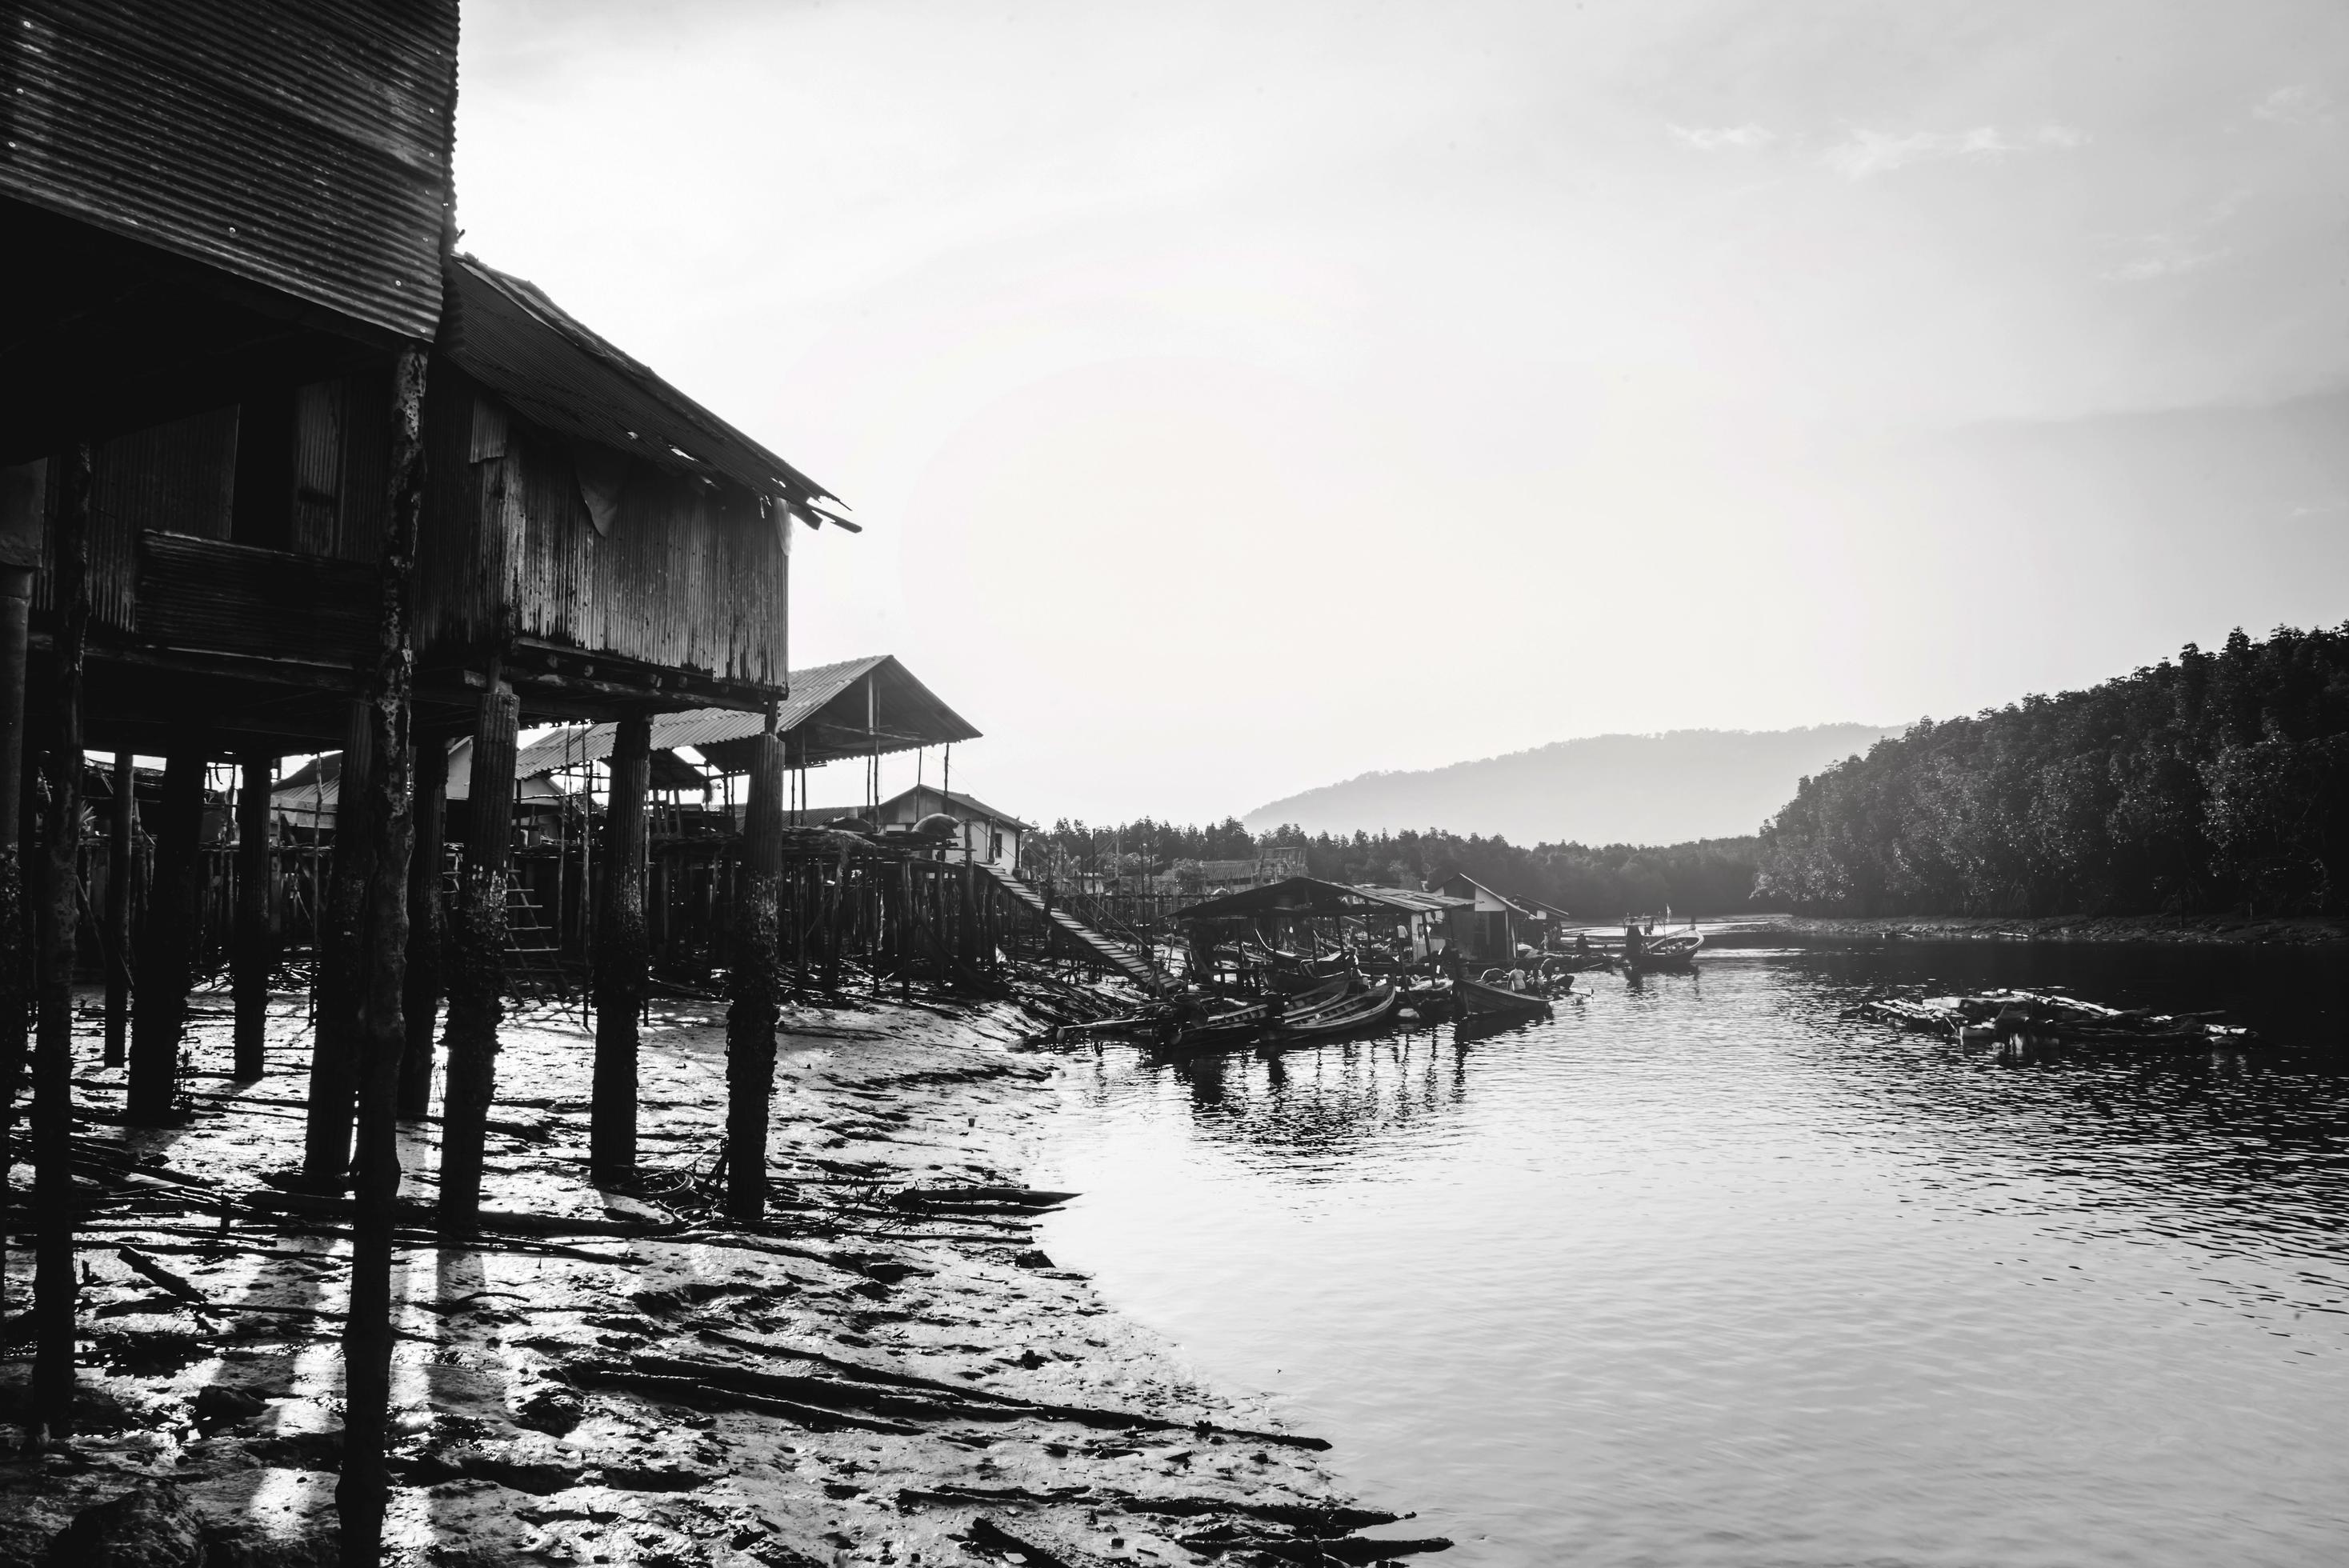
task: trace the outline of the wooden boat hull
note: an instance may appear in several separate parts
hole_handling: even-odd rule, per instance
[[[1537,995],[1515,992],[1464,978],[1455,983],[1455,1016],[1464,1023],[1499,1019],[1530,1019],[1550,1016],[1553,1011],[1547,1000]]]
[[[1380,986],[1360,997],[1348,997],[1316,1013],[1295,1020],[1286,1019],[1274,1029],[1261,1049],[1273,1050],[1315,1043],[1379,1027],[1389,1022],[1400,1005],[1399,994],[1391,986]]]
[[[1185,1029],[1173,1042],[1153,1047],[1153,1055],[1167,1059],[1244,1050],[1253,1044],[1273,1020],[1273,1004],[1269,998],[1196,1023]],[[1352,984],[1350,976],[1340,976],[1322,982],[1312,990],[1283,1000],[1283,1016],[1308,1016],[1343,998]]]

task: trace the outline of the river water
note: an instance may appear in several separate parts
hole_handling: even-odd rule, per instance
[[[1870,954],[1767,948],[1710,950],[1696,976],[1591,977],[1553,1021],[1460,1045],[1447,1027],[1289,1055],[1154,1067],[1120,1046],[1079,1059],[1039,1180],[1086,1194],[1050,1224],[1046,1245],[1222,1385],[1268,1391],[1296,1428],[1334,1439],[1336,1470],[1365,1500],[1421,1511],[1395,1534],[1450,1534],[1454,1565],[2328,1564],[2349,1562],[2349,970],[2342,954],[1914,944]],[[2143,1056],[2054,1048],[2016,1057],[1856,1021],[1850,1007],[1889,984],[2064,983],[2101,1002],[2234,1008],[2274,1043],[2253,1051]]]

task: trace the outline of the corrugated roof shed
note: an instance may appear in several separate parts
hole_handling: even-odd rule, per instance
[[[430,338],[439,316],[458,39],[458,0],[0,0],[0,108],[7,126],[0,151],[0,191],[401,338]]]
[[[854,530],[854,524],[815,503],[830,493],[778,457],[697,403],[558,307],[536,286],[461,254],[448,268],[448,308],[438,346],[465,373],[494,391],[526,419],[556,433],[583,439],[669,470],[710,480],[724,479],[768,500],[781,501],[811,526],[824,519]]]
[[[892,655],[874,655],[791,672],[788,696],[779,710],[779,728],[802,740],[810,765],[878,751],[883,754],[979,738],[981,733],[940,701]],[[690,746],[720,769],[740,772],[747,742],[764,732],[764,716],[735,709],[706,708],[657,717],[652,722],[651,743],[656,751]],[[560,730],[525,748],[517,759],[518,775],[525,777],[609,758],[617,728],[609,723]],[[868,732],[864,681],[871,680],[873,728]]]

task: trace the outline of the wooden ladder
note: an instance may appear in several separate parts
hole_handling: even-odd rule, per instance
[[[544,910],[524,882],[510,876],[506,887],[506,922],[504,947],[506,991],[516,999],[568,999],[574,992],[573,978],[562,960],[557,933],[546,923]],[[444,877],[444,895],[452,908],[458,891],[458,874],[451,869]]]

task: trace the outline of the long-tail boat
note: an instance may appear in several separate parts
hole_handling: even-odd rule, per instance
[[[1353,983],[1351,975],[1332,977],[1302,995],[1266,998],[1203,1018],[1183,1028],[1172,1041],[1153,1047],[1154,1054],[1168,1059],[1243,1049],[1256,1039],[1272,1020],[1277,1005],[1282,1016],[1306,1016],[1346,995]]]

